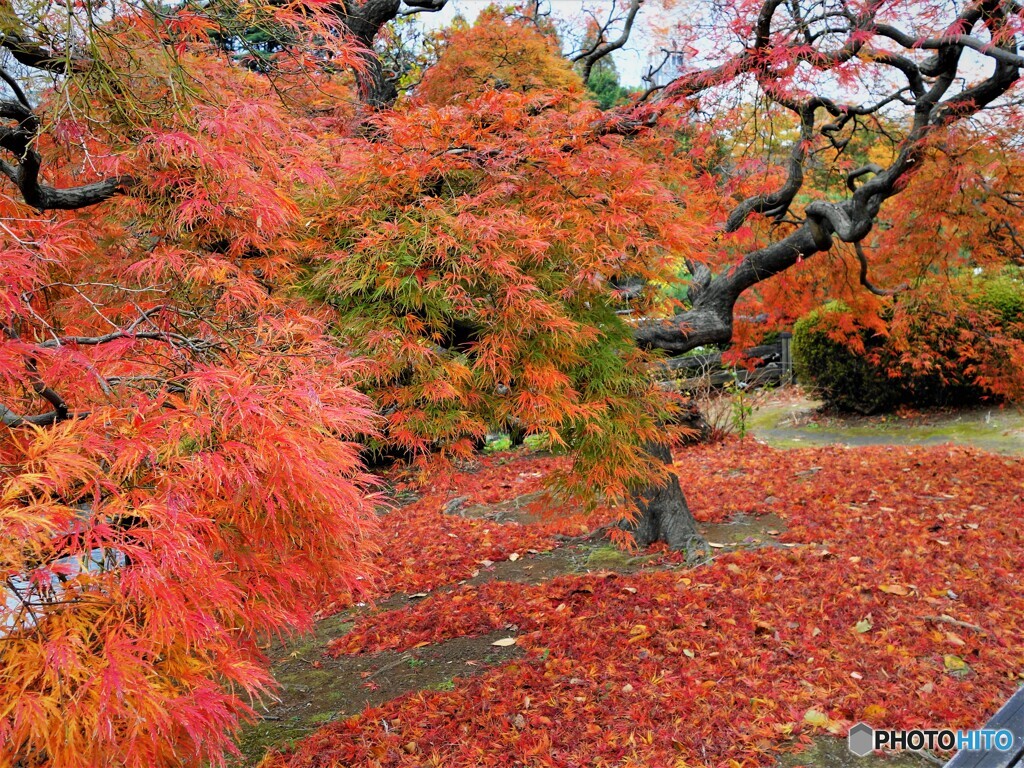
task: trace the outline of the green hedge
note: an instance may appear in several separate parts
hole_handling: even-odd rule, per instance
[[[869,354],[858,354],[846,344],[830,337],[828,332],[837,326],[838,315],[847,313],[848,309],[842,304],[832,302],[805,315],[794,326],[791,344],[794,368],[797,379],[825,401],[827,405],[843,410],[869,414],[891,408],[899,402],[898,388],[880,368],[869,361]],[[861,335],[867,350],[878,347],[866,332]]]
[[[805,315],[795,324],[793,334],[793,360],[797,377],[830,407],[867,414],[888,410],[903,402],[918,406],[955,405],[978,402],[994,394],[976,380],[994,365],[1023,367],[1024,360],[1005,359],[1007,353],[989,340],[993,337],[1024,339],[1024,280],[1020,269],[1012,268],[993,275],[964,274],[954,279],[948,291],[926,284],[913,291],[899,295],[883,317],[890,329],[889,338],[862,328],[858,337],[863,353],[837,337],[836,328],[853,324],[846,307],[834,301]],[[962,303],[951,313],[948,295],[964,296]]]

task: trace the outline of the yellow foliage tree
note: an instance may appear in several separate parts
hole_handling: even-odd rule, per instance
[[[509,90],[522,93],[541,90],[578,93],[581,99],[584,94],[583,83],[568,61],[562,57],[556,37],[542,32],[523,19],[507,19],[498,9],[491,7],[482,12],[473,25],[456,25],[446,38],[444,51],[436,65],[430,68],[416,93],[419,98],[431,104],[444,105],[463,103],[489,90]]]

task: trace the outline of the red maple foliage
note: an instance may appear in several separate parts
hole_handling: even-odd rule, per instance
[[[0,763],[25,766],[190,765],[221,762],[251,704],[274,687],[259,645],[269,636],[308,627],[321,595],[355,589],[374,524],[375,481],[362,469],[359,440],[376,429],[372,402],[353,387],[359,366],[336,350],[324,311],[294,295],[296,235],[302,228],[296,192],[326,183],[314,142],[274,94],[274,81],[226,63],[205,37],[215,20],[198,12],[171,18],[182,46],[168,48],[161,17],[139,11],[113,21],[91,40],[105,76],[70,81],[41,108],[54,127],[37,146],[51,182],[66,188],[106,174],[131,174],[133,194],[79,210],[40,215],[20,200],[0,196],[0,303],[4,333],[0,346],[0,465],[0,564],[6,584],[0,616]],[[316,20],[291,8],[251,8],[281,27],[314,32]],[[177,66],[203,85],[176,83]]]

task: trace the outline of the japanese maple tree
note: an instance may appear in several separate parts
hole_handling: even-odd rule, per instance
[[[296,58],[270,59],[267,76],[237,65],[209,39],[226,21],[194,9],[166,17],[137,8],[90,28],[84,10],[70,36],[63,11],[15,29],[6,3],[1,43],[15,62],[4,61],[0,168],[9,180],[0,198],[3,337],[0,343],[0,564],[5,582],[0,641],[0,763],[22,766],[193,765],[221,762],[240,721],[253,715],[252,705],[274,687],[260,646],[270,637],[309,626],[319,595],[355,591],[372,530],[374,482],[362,469],[359,441],[375,430],[373,404],[353,387],[358,367],[333,342],[324,313],[289,290],[297,278],[293,257],[305,232],[299,204],[305,194],[330,194],[329,158],[313,136],[345,116],[345,108],[320,111],[316,98],[350,91]],[[309,37],[304,56],[329,29],[304,9],[245,6],[246,27],[258,22],[280,34]],[[342,40],[337,64],[356,57]],[[54,87],[41,88],[40,72],[54,77]]]
[[[719,193],[714,201],[694,194],[694,184],[682,184],[681,196],[719,224],[719,234],[679,255],[690,276],[686,310],[666,317],[650,316],[634,328],[634,339],[643,347],[681,353],[701,345],[726,343],[733,339],[739,302],[769,296],[775,305],[798,303],[808,295],[788,272],[812,257],[835,267],[844,263],[832,255],[846,252],[859,263],[855,277],[866,295],[873,294],[872,263],[890,261],[878,218],[901,222],[911,219],[901,196],[971,121],[980,134],[997,136],[1019,124],[1020,70],[1024,62],[1019,46],[1024,24],[1024,9],[1014,0],[986,0],[955,7],[948,4],[845,0],[789,3],[740,1],[694,8],[670,30],[675,50],[685,57],[683,72],[664,86],[652,82],[631,106],[614,110],[591,122],[592,136],[637,135],[682,108],[689,117],[684,142]],[[622,47],[634,28],[640,3],[617,4],[589,45],[573,55],[586,79],[601,58]],[[445,0],[352,3],[340,18],[372,39],[397,14],[438,10]],[[1021,189],[1014,180],[986,195],[987,208],[974,211],[978,225],[997,230],[1004,254],[1015,239]],[[721,161],[720,138],[739,136],[751,115],[767,115],[784,140],[743,162]],[[687,514],[681,495],[673,494],[671,504],[644,507],[645,533],[639,540],[672,539],[661,523]],[[929,198],[941,208],[964,173],[934,175],[948,183]],[[388,89],[366,69],[363,91],[382,95]],[[540,7],[532,3],[518,14],[537,22]],[[955,167],[972,166],[979,155],[959,154]],[[900,273],[914,272],[917,255],[898,263]],[[860,302],[869,312],[878,309],[873,296]],[[763,293],[760,289],[767,279],[785,275]],[[816,172],[823,165],[831,170],[831,182]],[[462,85],[446,84],[449,93],[458,93]],[[934,225],[916,228],[920,238]],[[388,102],[379,98],[369,102],[379,108]],[[989,171],[986,186],[1001,173]]]
[[[975,256],[944,252],[957,264],[994,263],[1019,254],[1013,216],[1019,205],[1018,162],[1004,159],[1018,109],[1023,8],[1014,0],[983,0],[962,5],[845,0],[739,1],[693,14],[673,34],[691,52],[687,70],[665,87],[653,86],[629,106],[601,113],[583,87],[599,61],[628,38],[641,4],[631,3],[567,66],[532,8],[510,20],[497,13],[452,34],[446,54],[403,103],[371,48],[384,24],[405,11],[438,9],[444,0],[372,0],[342,5],[241,4],[107,10],[0,2],[0,143],[2,259],[0,554],[7,586],[0,652],[0,736],[5,758],[23,765],[190,764],[221,760],[232,731],[271,684],[258,645],[269,636],[308,624],[319,593],[358,591],[361,554],[373,542],[373,482],[359,463],[363,445],[382,441],[415,453],[466,453],[488,429],[513,424],[573,449],[570,488],[638,502],[637,542],[692,546],[696,533],[677,479],[662,469],[673,403],[643,375],[651,350],[682,351],[731,341],[741,300],[776,304],[833,291],[841,253],[858,267],[849,297],[877,309],[878,287],[908,281],[913,259],[892,256],[900,235],[970,221]],[[769,111],[781,137],[748,162],[722,143],[741,143],[747,119]],[[687,300],[679,312],[658,296],[683,265],[689,277]],[[942,204],[980,186],[992,189],[955,210]]]

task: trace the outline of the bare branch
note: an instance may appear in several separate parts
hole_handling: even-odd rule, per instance
[[[890,25],[882,24],[874,27],[875,32],[898,43],[906,49],[940,50],[952,48],[969,48],[998,62],[1020,68],[1024,66],[1024,57],[1014,51],[966,34],[947,34],[937,38],[917,38]]]
[[[569,58],[574,62],[582,62],[582,69],[581,74],[584,84],[588,83],[595,64],[602,59],[617,50],[621,49],[628,41],[632,32],[635,20],[644,0],[631,0],[623,24],[623,28],[620,34],[616,39],[609,41],[604,39],[604,35],[613,22],[610,14],[608,22],[601,28],[594,42],[590,48]]]

